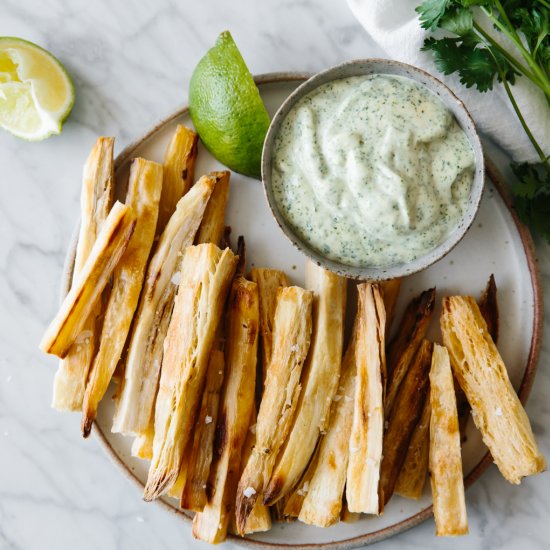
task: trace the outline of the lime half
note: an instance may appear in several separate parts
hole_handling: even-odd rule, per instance
[[[60,134],[63,123],[68,116],[74,104],[74,86],[63,65],[47,51],[30,42],[15,37],[0,37],[0,126],[20,138],[28,140],[41,140],[53,134]]]
[[[215,44],[198,63],[191,78],[189,90],[189,106],[192,119],[200,138],[215,158],[233,170],[254,177],[259,177],[263,144],[270,122],[269,116],[251,75],[230,33],[226,31],[219,36]]]

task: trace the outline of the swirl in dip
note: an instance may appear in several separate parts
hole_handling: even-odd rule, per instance
[[[325,257],[343,264],[361,267],[384,267],[410,262],[438,246],[457,226],[465,211],[474,174],[474,154],[468,139],[452,114],[435,94],[408,78],[380,74],[345,78],[324,84],[303,97],[293,106],[282,123],[275,139],[272,160],[272,184],[275,201],[282,215],[303,240]]]

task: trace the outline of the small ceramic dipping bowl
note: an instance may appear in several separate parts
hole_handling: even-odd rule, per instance
[[[319,265],[338,274],[355,279],[378,281],[406,276],[427,268],[451,251],[463,237],[471,225],[478,210],[484,185],[484,163],[482,147],[473,120],[463,104],[446,85],[425,71],[409,65],[395,61],[379,59],[367,59],[347,62],[316,74],[297,88],[285,101],[274,116],[265,139],[262,158],[262,180],[269,205],[278,224],[290,241],[304,254]],[[325,257],[306,242],[293,228],[279,209],[272,186],[272,160],[274,145],[282,123],[291,109],[300,99],[323,84],[340,79],[371,74],[385,74],[406,77],[422,85],[435,94],[452,113],[465,133],[473,149],[475,160],[475,168],[469,196],[464,213],[457,227],[433,249],[409,262],[382,267],[354,266],[341,263]]]

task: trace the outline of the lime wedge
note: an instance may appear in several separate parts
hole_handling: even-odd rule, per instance
[[[266,133],[270,123],[270,119],[253,79],[230,33],[225,31],[218,38],[215,44],[198,63],[191,78],[189,89],[189,106],[192,119],[201,140],[214,157],[232,170],[254,177],[260,177],[261,152]]]
[[[20,138],[34,141],[43,139],[53,134],[60,134],[63,123],[68,116],[74,104],[74,86],[63,65],[47,51],[30,42],[15,37],[0,37],[0,126]]]

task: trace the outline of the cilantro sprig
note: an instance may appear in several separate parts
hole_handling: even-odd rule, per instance
[[[492,90],[496,82],[503,85],[514,110],[522,126],[541,161],[535,164],[511,164],[518,181],[513,188],[516,209],[521,219],[550,243],[550,156],[536,140],[526,122],[511,90],[518,77],[527,78],[543,91],[550,109],[550,0],[425,0],[416,8],[422,27],[430,31],[442,29],[453,35],[440,38],[428,37],[422,49],[432,53],[437,67],[445,75],[457,73],[463,85],[485,92]],[[493,38],[480,23],[480,14],[485,14],[492,25],[507,37],[509,43],[505,46]]]

